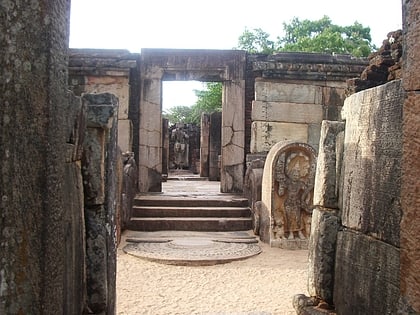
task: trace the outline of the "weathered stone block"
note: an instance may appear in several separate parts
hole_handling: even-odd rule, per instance
[[[336,139],[337,138],[337,134],[343,131],[345,124],[341,122],[324,121],[322,123],[320,141],[320,145],[317,162],[316,177],[314,191],[314,205],[334,209],[338,208],[338,198],[337,175]]]
[[[276,82],[264,81],[255,81],[255,101],[276,102],[294,103],[313,104],[322,104],[322,87],[313,85],[289,84]]]
[[[311,232],[309,243],[309,259],[308,282],[308,291],[311,296],[315,296],[331,304],[333,303],[334,275],[337,234],[340,228],[340,219],[335,211],[327,211],[323,208],[316,207],[313,211],[312,215]]]
[[[357,93],[347,98],[343,110],[343,117],[346,121],[344,152],[343,207],[343,225],[398,246],[400,241],[399,237],[401,213],[400,199],[402,144],[402,109],[403,95],[401,81],[394,81],[384,85]]]
[[[133,129],[131,120],[125,119],[121,120],[121,118],[118,122],[118,147],[119,145],[121,151],[124,152],[130,152],[132,151],[132,147],[133,137],[132,138]]]
[[[309,124],[308,127],[308,144],[310,144],[318,153],[319,148],[319,144],[321,131],[321,124]]]
[[[278,102],[253,101],[252,108],[252,121],[259,121],[284,122],[293,123],[321,123],[323,116],[323,110],[322,105]]]
[[[400,267],[399,261],[400,253],[398,248],[363,234],[346,230],[338,233],[337,244],[335,277],[334,282],[334,303],[337,313],[341,315],[363,315],[370,314],[374,315],[393,314],[397,314],[396,309],[400,293],[400,275],[399,271]]]
[[[85,93],[95,94],[106,93],[111,93],[117,97],[119,102],[118,115],[119,119],[128,119],[129,95],[129,78],[124,76],[87,76],[87,82],[85,88]]]
[[[404,89],[407,91],[411,91],[420,90],[420,82],[419,78],[420,68],[420,60],[418,57],[418,53],[420,50],[420,22],[419,18],[420,12],[420,3],[417,1],[413,1],[403,0],[403,30],[404,34],[403,49],[403,77]]]
[[[286,123],[270,122],[256,121],[252,123],[251,146],[251,153],[268,152],[273,145],[280,141],[291,140],[299,142],[308,142],[308,125],[304,124]]]
[[[401,293],[417,312],[420,313],[420,292],[419,288],[420,252],[420,235],[419,231],[420,221],[419,209],[420,201],[420,183],[418,175],[420,174],[420,160],[419,156],[420,148],[420,95],[416,92],[411,92],[406,94],[406,99],[404,105],[404,130],[403,159],[402,168],[403,177],[401,190],[401,205],[402,209],[401,232]]]

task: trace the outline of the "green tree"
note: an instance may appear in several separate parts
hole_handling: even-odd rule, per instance
[[[273,52],[287,51],[296,52],[308,52],[331,53],[350,54],[357,57],[366,57],[376,48],[371,42],[370,29],[357,22],[349,26],[340,26],[333,24],[331,20],[327,15],[320,19],[313,21],[305,19],[301,20],[296,17],[292,19],[290,23],[283,23],[283,31],[284,35],[277,37],[277,42],[273,44],[268,39],[269,35],[261,30],[254,30],[254,35],[250,34],[247,29],[239,38],[239,47],[252,53],[268,53],[259,47],[273,47]],[[258,36],[258,34],[263,34],[266,36]]]
[[[204,90],[194,90],[197,97],[197,100],[195,104],[191,106],[177,106],[169,109],[167,113],[166,111],[163,116],[169,120],[170,124],[174,124],[178,122],[187,123],[191,123],[200,124],[201,118],[202,113],[211,113],[217,111],[221,111],[222,105],[222,82],[207,82],[203,84]]]
[[[238,42],[239,49],[247,50],[250,53],[257,53],[272,54],[275,50],[275,43],[269,39],[269,34],[259,28],[254,29],[251,31],[246,28],[245,29],[242,35],[240,35]]]
[[[188,106],[174,106],[176,107],[169,108],[168,111],[163,113],[163,117],[167,119],[168,119],[170,124],[174,124],[179,122],[182,123],[193,123],[192,116],[192,111],[193,111],[192,107]]]

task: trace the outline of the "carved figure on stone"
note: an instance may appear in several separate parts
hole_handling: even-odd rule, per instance
[[[184,124],[180,123],[176,123],[176,127],[172,132],[171,137],[174,142],[174,163],[176,169],[180,169],[187,168],[189,164],[188,162],[189,148],[189,138],[188,134],[184,130]]]
[[[313,184],[312,176],[308,176],[311,168],[310,162],[310,158],[302,152],[289,152],[283,154],[279,157],[275,171],[276,175],[276,180],[278,185],[277,194],[281,198],[282,202],[277,210],[279,213],[275,217],[273,230],[277,232],[277,236],[291,240],[295,238],[306,239],[307,235],[305,227],[307,214],[311,214],[311,207]],[[282,226],[282,231],[279,230],[279,226]]]

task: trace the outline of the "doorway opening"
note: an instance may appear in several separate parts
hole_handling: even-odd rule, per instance
[[[162,168],[163,180],[208,180],[220,183],[221,128],[222,108],[222,82],[182,81],[168,81],[162,80]]]

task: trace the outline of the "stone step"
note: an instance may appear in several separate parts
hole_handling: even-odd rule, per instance
[[[249,207],[191,207],[181,206],[177,207],[163,206],[134,206],[132,215],[135,217],[251,217],[251,212]]]
[[[213,196],[208,198],[201,196],[197,198],[189,197],[176,196],[176,197],[171,196],[159,195],[149,195],[142,196],[137,196],[134,201],[134,206],[154,206],[177,207],[192,207],[190,206],[199,207],[248,207],[248,199],[238,196],[228,196],[224,195],[221,197],[215,197]]]
[[[167,230],[182,231],[198,231],[215,232],[238,231],[244,231],[252,229],[252,222],[251,218],[212,217],[211,218],[205,217],[151,217],[143,218],[133,217],[130,221],[128,229],[135,231],[163,231]]]

